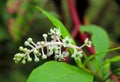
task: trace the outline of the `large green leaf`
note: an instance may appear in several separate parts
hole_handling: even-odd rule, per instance
[[[90,74],[76,67],[75,67],[63,62],[49,61],[51,62],[47,62],[41,66],[40,66],[33,70],[27,81],[28,82],[93,82],[93,76]]]
[[[56,18],[51,15],[46,11],[40,8],[41,7],[35,7],[38,9],[46,16],[47,16],[49,20],[50,20],[55,27],[60,28],[62,35],[62,37],[70,36],[68,37],[72,38],[70,34],[67,30],[65,26]],[[76,41],[72,40],[72,43],[75,44],[75,42]]]
[[[80,31],[83,32],[87,32],[93,35],[92,36],[91,38],[93,43],[93,44],[95,48],[96,53],[97,53],[108,50],[109,46],[109,39],[107,34],[105,30],[98,26],[94,25],[83,25],[85,26],[81,26]],[[98,62],[99,65],[105,56],[107,54],[105,53],[100,55],[99,55],[95,57],[97,62]]]

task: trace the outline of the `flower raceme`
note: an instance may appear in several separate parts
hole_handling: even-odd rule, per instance
[[[29,55],[34,55],[34,61],[36,62],[40,61],[40,57],[42,59],[47,59],[49,56],[54,55],[55,60],[61,61],[65,59],[64,58],[70,55],[69,50],[68,52],[67,48],[72,48],[74,51],[72,55],[71,56],[72,58],[79,59],[82,57],[82,52],[81,50],[84,46],[91,47],[92,42],[87,38],[86,37],[85,43],[81,46],[79,47],[72,44],[72,40],[71,38],[67,36],[64,38],[61,37],[61,33],[60,28],[51,28],[49,33],[47,34],[43,34],[44,41],[33,42],[32,38],[28,38],[27,41],[24,42],[24,45],[27,47],[31,47],[29,48],[25,48],[21,46],[20,45],[19,50],[22,52],[15,54],[13,59],[15,62],[16,63],[20,62],[20,61],[24,64],[27,62],[25,61],[31,62],[33,60],[31,56]],[[47,41],[48,35],[51,37],[51,41]],[[64,48],[66,49],[63,49]]]

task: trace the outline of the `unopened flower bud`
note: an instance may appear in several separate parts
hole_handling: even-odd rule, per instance
[[[24,49],[21,45],[19,48],[20,51],[23,51]]]
[[[18,61],[15,61],[15,63],[18,63]]]
[[[30,43],[33,42],[32,38],[28,38],[28,40],[26,40]]]
[[[22,51],[27,52],[29,51],[27,48],[23,48],[25,49]]]
[[[34,60],[35,62],[39,62],[39,58],[36,56]]]
[[[43,47],[45,43],[46,42],[42,41],[40,43]]]
[[[27,42],[26,40],[24,43],[25,46],[28,46],[29,44],[28,40]]]
[[[22,64],[25,64],[26,62],[26,60],[24,58],[22,61]]]
[[[47,34],[43,34],[43,37],[46,38],[47,38]]]
[[[28,55],[27,61],[30,62],[32,61],[32,58],[29,56]]]
[[[39,54],[39,51],[35,49],[33,52],[36,56],[37,55]]]
[[[47,56],[43,54],[42,57],[42,59],[46,59],[47,57]]]

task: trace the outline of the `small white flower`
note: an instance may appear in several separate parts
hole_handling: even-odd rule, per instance
[[[62,52],[63,57],[67,57],[69,54],[69,52],[65,51]]]
[[[61,37],[61,33],[60,28],[58,29],[59,28],[54,28],[52,29],[51,27],[50,31],[49,35],[50,34],[52,39],[54,39],[57,35],[57,37]]]
[[[64,52],[61,53],[63,54],[56,55],[54,56],[55,60],[61,61],[66,57],[70,54],[69,53],[64,51]]]
[[[73,41],[67,36],[62,40],[63,44],[64,47],[71,46],[73,44],[71,42]]]
[[[47,47],[49,51],[49,55],[52,55],[53,53],[58,54],[59,52],[59,46],[57,45],[51,45]]]
[[[92,42],[87,38],[85,40],[85,44],[87,47],[91,47],[92,46]]]
[[[55,29],[57,30],[56,35],[59,37],[61,37],[61,33],[60,28],[59,29]]]
[[[74,48],[74,52],[71,57],[76,59],[80,59],[83,55],[82,56],[82,51],[78,51],[75,49]]]

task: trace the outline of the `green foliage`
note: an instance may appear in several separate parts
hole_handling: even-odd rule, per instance
[[[91,39],[95,48],[96,53],[97,53],[108,50],[109,46],[109,42],[108,33],[107,35],[106,31],[104,31],[101,27],[94,25],[87,25],[89,26],[85,25],[87,26],[81,26],[80,31],[82,32],[86,32],[91,34],[91,36],[92,34]],[[107,76],[108,76],[110,68],[110,63],[107,64],[101,67],[103,68],[99,69],[103,61],[103,60],[105,57],[107,53],[108,52],[103,52],[105,53],[100,53],[99,55],[95,55],[95,60],[93,60],[92,64],[91,62],[92,70],[95,71],[96,69],[96,72],[99,71],[98,73],[100,77],[105,78]]]
[[[110,64],[110,62],[104,65],[101,65],[101,67],[99,67],[99,73],[101,78],[105,79],[110,73],[111,62]]]
[[[117,62],[120,61],[120,56],[116,56],[110,59],[107,59],[103,64],[103,65],[109,63],[113,62]]]
[[[51,21],[54,26],[61,29],[62,37],[65,38],[66,36],[70,36],[68,37],[72,38],[70,34],[67,30],[65,26],[56,18],[51,15],[46,11],[40,8],[41,7],[35,7],[38,9],[46,16],[47,16],[47,18]],[[72,43],[75,44],[74,40],[72,40]]]
[[[86,26],[81,26],[80,31],[83,32],[87,32],[91,34],[92,34],[92,35],[91,39],[95,48],[96,53],[98,53],[102,51],[108,50],[110,44],[109,43],[109,39],[107,34],[101,27],[94,25],[84,25]],[[95,57],[97,62],[99,63],[97,64],[100,64],[105,56],[107,54],[105,53],[103,54],[102,54],[98,56]]]
[[[93,76],[90,74],[86,72],[81,69],[78,68],[62,62],[49,61],[51,62],[47,62],[41,66],[40,66],[33,70],[33,71],[29,77],[27,81],[28,82],[82,82],[80,81],[85,82],[93,82]]]
[[[120,48],[120,47],[116,47],[118,48],[114,48],[104,51],[100,52],[90,56],[91,57],[89,57],[84,61],[84,65],[92,59],[96,58],[95,57],[105,53],[111,52],[117,50],[119,50]]]
[[[106,59],[106,60],[100,67],[101,78],[102,76],[104,79],[108,77],[107,76],[111,75],[110,74],[109,70],[110,72],[110,68],[111,62],[116,62],[120,61],[120,56],[116,56],[110,59]],[[120,72],[120,69],[117,69],[113,71],[114,74]]]

